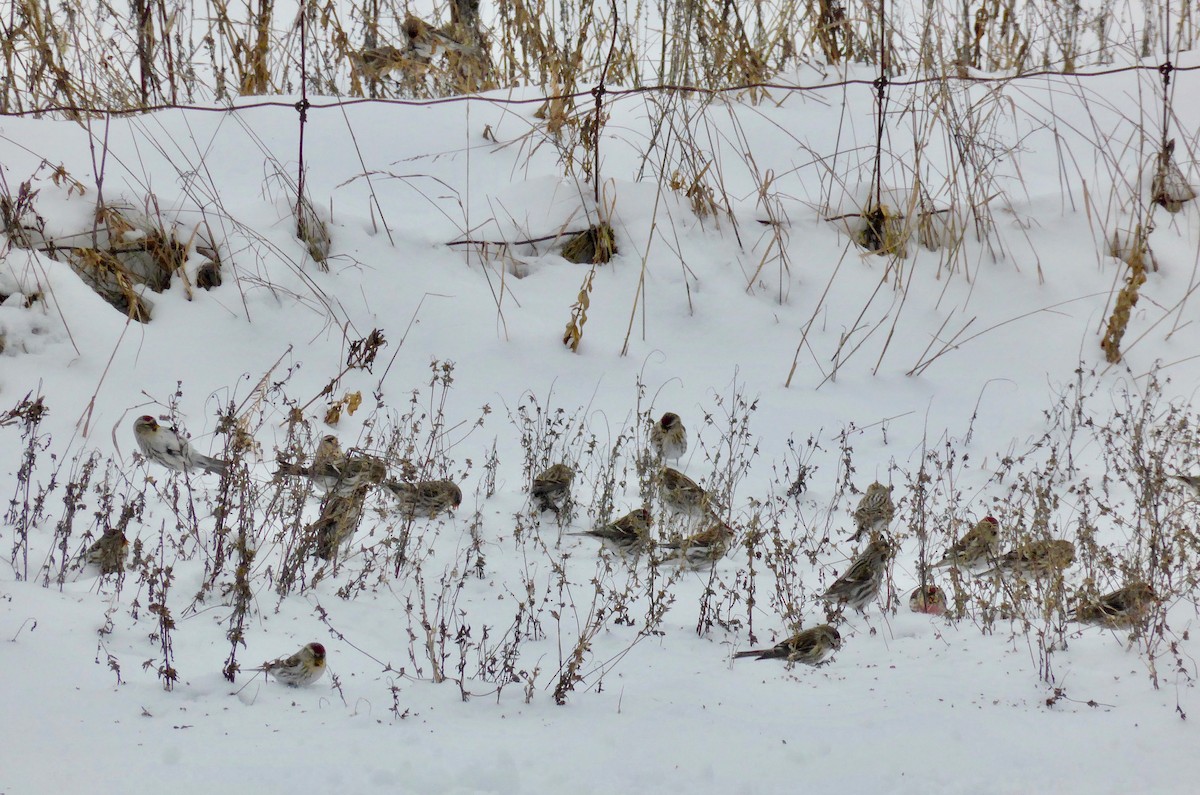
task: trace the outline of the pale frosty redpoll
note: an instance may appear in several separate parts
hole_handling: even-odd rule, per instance
[[[852,562],[846,572],[832,583],[821,597],[826,600],[847,606],[857,611],[862,611],[878,594],[891,553],[891,546],[885,541],[876,539]]]
[[[945,594],[940,587],[932,583],[927,583],[924,587],[918,586],[909,596],[909,607],[913,612],[939,616],[946,612],[947,606]]]
[[[686,430],[679,416],[675,413],[667,412],[651,427],[650,440],[653,449],[660,460],[680,460],[688,449]]]
[[[735,534],[732,528],[724,522],[718,520],[708,528],[692,535],[664,542],[661,546],[666,552],[662,561],[678,560],[692,567],[712,565],[726,555],[730,548]]]
[[[102,574],[109,574],[121,572],[128,557],[129,541],[123,532],[115,528],[108,528],[84,553],[85,562],[98,566]]]
[[[637,508],[611,523],[583,532],[567,534],[587,536],[601,539],[605,544],[622,554],[636,554],[644,551],[651,546],[650,529],[653,521],[650,511],[645,508]]]
[[[307,466],[280,459],[277,474],[307,477],[324,492],[347,496],[358,490],[379,484],[387,477],[388,469],[384,460],[376,456],[358,452],[344,453],[336,436],[326,435],[319,443],[312,462]]]
[[[315,535],[315,550],[317,555],[326,560],[333,561],[343,543],[350,539],[358,527],[364,511],[367,490],[363,488],[346,495],[336,493],[328,495],[323,503],[321,516],[306,528],[306,532]]]
[[[1031,541],[998,557],[995,566],[983,572],[983,576],[1002,573],[1029,574],[1035,576],[1042,576],[1068,568],[1074,560],[1075,548],[1071,542],[1064,540],[1039,540]]]
[[[998,551],[998,522],[994,517],[988,516],[978,522],[947,550],[939,561],[933,564],[934,567],[954,566],[960,568],[969,568],[984,564],[994,559]]]
[[[876,533],[886,529],[894,515],[894,507],[891,497],[891,488],[877,481],[869,486],[860,501],[854,513],[856,532],[850,541],[856,541],[864,536]]]
[[[1096,601],[1079,605],[1068,614],[1069,620],[1122,629],[1132,627],[1141,623],[1157,601],[1157,595],[1146,582],[1138,581],[1099,597]]]
[[[304,686],[314,683],[322,677],[326,668],[326,650],[321,643],[313,642],[307,644],[294,654],[265,663],[257,669],[273,676],[279,681],[290,686]]]
[[[222,474],[227,470],[228,462],[204,455],[194,450],[186,439],[179,434],[175,428],[160,425],[153,416],[143,415],[135,420],[134,425],[135,438],[141,451],[147,458],[176,471],[186,472],[196,469]]]
[[[555,463],[540,473],[534,478],[531,489],[531,495],[535,500],[538,512],[551,511],[557,515],[564,506],[570,496],[572,483],[576,472],[569,466],[563,463]]]
[[[456,509],[462,502],[462,493],[459,487],[450,480],[436,480],[409,482],[389,480],[383,484],[398,499],[402,513],[413,516],[435,518],[442,513]]]
[[[1191,488],[1195,492],[1197,496],[1200,496],[1200,475],[1171,475],[1170,477],[1183,483]]]
[[[474,57],[480,57],[481,53],[478,48],[462,44],[419,18],[410,15],[405,19],[402,28],[409,45],[408,54],[419,61],[428,62],[440,51],[451,51]]]
[[[658,476],[658,485],[660,496],[666,506],[675,512],[695,516],[711,511],[712,497],[708,492],[686,475],[670,467],[663,467]]]
[[[840,648],[842,643],[841,636],[835,627],[824,624],[801,631],[771,648],[739,652],[734,655],[735,659],[753,657],[759,660],[774,659],[784,659],[790,662],[798,662],[813,666],[817,665],[830,653]]]

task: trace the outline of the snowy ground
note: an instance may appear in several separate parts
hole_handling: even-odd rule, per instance
[[[1157,132],[1142,142],[1135,110],[1157,119],[1153,76],[951,87],[988,162],[977,177],[995,226],[986,243],[969,234],[956,256],[910,243],[902,260],[865,254],[828,217],[854,211],[865,195],[874,140],[869,86],[692,107],[691,132],[733,214],[701,219],[658,177],[685,162],[675,140],[651,139],[655,109],[638,95],[616,101],[602,141],[602,192],[620,247],[614,262],[597,268],[578,354],[560,342],[588,268],[565,262],[551,244],[511,247],[516,265],[456,240],[521,240],[587,226],[593,187],[566,176],[559,149],[539,131],[532,104],[467,103],[312,110],[305,135],[309,193],[332,232],[329,272],[320,271],[294,236],[288,185],[297,163],[297,116],[289,106],[230,113],[163,113],[91,123],[6,118],[0,133],[0,161],[7,194],[30,176],[49,238],[89,231],[102,174],[103,199],[145,208],[150,196],[185,241],[204,219],[222,245],[225,283],[215,290],[149,292],[153,322],[129,323],[58,261],[0,243],[1,412],[32,391],[47,405],[28,494],[17,476],[26,445],[18,422],[0,429],[0,493],[13,501],[1,528],[12,559],[0,569],[0,629],[8,675],[0,791],[273,791],[310,786],[414,793],[855,791],[940,792],[1191,792],[1199,769],[1195,713],[1195,547],[1173,547],[1176,563],[1156,570],[1138,494],[1123,481],[1120,451],[1097,430],[1149,401],[1145,441],[1165,471],[1200,471],[1193,403],[1200,375],[1198,208],[1153,213],[1152,251],[1160,267],[1142,287],[1117,366],[1107,366],[1098,343],[1127,267],[1107,253],[1114,231],[1134,228]],[[1032,521],[1037,483],[1055,498],[1046,526],[1058,538],[1094,528],[1099,549],[1153,578],[1165,601],[1147,637],[1078,626],[1024,604],[1029,623],[996,617],[977,603],[995,592],[975,584],[964,616],[952,620],[909,613],[906,596],[919,579],[917,526],[928,531],[931,558],[978,517],[997,515],[1009,543]],[[633,451],[645,442],[645,417],[679,412],[693,437],[683,468],[697,480],[733,486],[729,515],[743,540],[753,526],[799,550],[753,560],[743,546],[707,573],[630,567],[529,511],[520,408],[547,412],[530,455],[577,463],[575,532],[596,522],[607,482],[618,514],[642,503]],[[408,561],[396,575],[386,542],[405,530],[388,497],[379,494],[337,573],[305,560],[307,586],[276,592],[293,533],[272,475],[293,408],[321,434],[382,453],[411,436],[430,474],[456,478],[467,496],[455,517],[412,524]],[[177,476],[134,457],[133,417],[166,414],[178,387],[176,418],[203,452],[221,453],[216,414],[231,402],[260,447],[234,510],[252,518],[252,595],[236,683],[224,679],[235,567],[212,571],[217,476]],[[845,618],[842,649],[820,668],[731,659],[826,618],[818,595],[852,557],[850,512],[873,479],[894,485],[899,509],[890,587],[899,607]],[[928,96],[897,93],[888,149],[887,185],[900,192],[913,184],[913,134],[924,141],[919,176],[940,208],[973,194],[946,185],[948,134],[930,119]],[[129,533],[155,561],[115,579],[65,561],[84,548],[115,512],[145,495]],[[331,674],[308,689],[288,689],[247,670],[314,639],[327,645]],[[168,693],[158,672],[165,658],[150,572],[170,566],[171,659],[179,679]],[[1083,554],[1066,576],[1066,593],[1119,586],[1117,567]],[[1161,528],[1194,529],[1200,505],[1176,487],[1160,483]],[[377,328],[388,338],[372,370],[347,371],[328,397],[320,393],[345,368],[349,344]],[[64,519],[64,490],[93,450],[101,461],[72,523]],[[594,628],[562,707],[553,696],[585,626]],[[331,429],[321,423],[330,402],[359,390],[364,403]],[[23,550],[19,513],[42,489],[48,494]],[[430,385],[432,361],[454,363],[450,388]],[[786,496],[799,462],[811,468],[802,497]],[[656,587],[670,609],[644,634]],[[1180,106],[1179,130],[1196,129],[1200,109]],[[924,459],[931,479],[921,500],[912,489]],[[1176,150],[1192,184],[1192,138]],[[777,217],[786,262],[775,245],[767,213]],[[79,181],[51,180],[43,159]],[[302,518],[316,518],[320,498],[311,495]],[[662,537],[673,530],[655,502]]]

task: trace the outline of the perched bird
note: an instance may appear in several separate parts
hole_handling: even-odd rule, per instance
[[[349,55],[356,69],[362,76],[371,79],[383,79],[392,71],[402,67],[405,59],[405,52],[388,44],[376,47],[367,48]]]
[[[635,554],[645,551],[651,546],[650,531],[653,522],[651,512],[645,508],[638,508],[610,523],[584,532],[570,533],[568,535],[588,536],[601,539],[605,544],[622,554]]]
[[[450,51],[476,58],[482,57],[482,53],[478,48],[460,43],[450,36],[417,17],[409,15],[401,26],[408,42],[408,50],[406,54],[415,59],[427,63],[440,51]]]
[[[1200,475],[1171,475],[1170,477],[1187,485],[1195,492],[1197,496],[1200,496]]]
[[[109,574],[121,572],[128,557],[129,547],[129,541],[121,530],[114,528],[109,528],[82,554],[86,562],[98,566],[102,574]]]
[[[306,535],[315,540],[315,552],[321,558],[330,561],[334,560],[342,544],[350,539],[360,524],[364,511],[367,489],[361,488],[346,495],[334,493],[327,496],[322,505],[322,512],[318,519],[306,527]]]
[[[885,541],[876,539],[854,560],[846,571],[830,585],[821,598],[861,611],[878,595],[892,547]]]
[[[302,686],[312,684],[322,677],[326,668],[326,651],[322,643],[312,642],[307,644],[294,654],[265,663],[260,667],[252,670],[260,670],[272,675],[279,681],[290,686]]]
[[[188,472],[197,468],[222,475],[227,470],[228,462],[204,455],[194,450],[186,439],[181,436],[175,428],[160,425],[153,416],[143,415],[135,420],[134,425],[135,438],[141,451],[147,458],[176,471]]]
[[[1064,540],[1039,540],[1031,541],[1004,554],[996,559],[996,565],[980,574],[984,576],[1002,573],[1030,574],[1034,576],[1042,576],[1068,568],[1074,560],[1075,548],[1071,542]]]
[[[939,616],[944,614],[947,608],[946,597],[941,588],[932,583],[927,583],[924,587],[918,586],[909,596],[909,607],[913,612]]]
[[[881,531],[887,527],[894,515],[894,507],[891,497],[891,488],[877,481],[869,486],[854,512],[856,531],[850,541],[857,541],[865,535]]]
[[[557,515],[569,499],[575,471],[565,463],[557,463],[550,466],[535,477],[532,484],[531,493],[536,502],[538,512],[551,511]]]
[[[410,482],[402,482],[388,479],[383,485],[398,499],[402,513],[413,516],[434,518],[447,511],[451,512],[462,503],[462,490],[450,480],[434,480]]]
[[[988,516],[978,522],[957,541],[950,546],[939,561],[933,564],[934,568],[952,566],[959,568],[971,568],[988,562],[994,558],[998,551],[998,522],[994,517]]]
[[[347,496],[360,489],[380,484],[388,475],[387,463],[379,457],[359,452],[344,453],[336,436],[326,435],[319,443],[311,463],[307,466],[279,459],[277,474],[307,477],[324,492]]]
[[[724,522],[718,520],[705,530],[689,536],[665,542],[661,545],[666,552],[661,561],[679,560],[689,566],[696,567],[714,564],[727,554],[735,534],[733,529]]]
[[[651,427],[650,440],[653,449],[660,460],[680,460],[687,450],[688,444],[686,430],[679,416],[671,411],[662,415],[661,419]]]
[[[1068,613],[1068,620],[1122,629],[1141,624],[1157,600],[1156,594],[1146,582],[1136,581],[1100,597],[1094,602],[1081,604]]]
[[[739,652],[734,655],[735,659],[753,657],[759,660],[774,659],[784,659],[789,662],[797,662],[816,666],[831,652],[840,648],[842,643],[841,636],[835,627],[824,624],[801,631],[771,648]]]
[[[659,493],[662,500],[672,511],[693,516],[701,515],[711,510],[712,498],[710,494],[689,477],[671,467],[663,467],[658,476]]]

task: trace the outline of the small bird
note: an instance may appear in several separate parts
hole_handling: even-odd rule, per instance
[[[129,547],[129,541],[121,530],[114,528],[109,528],[82,554],[86,562],[98,566],[102,574],[111,574],[121,572],[128,557]]]
[[[572,481],[575,476],[575,471],[565,463],[557,463],[550,466],[535,477],[532,484],[531,493],[535,500],[539,512],[551,511],[557,516],[570,497]]]
[[[718,520],[705,530],[689,536],[664,542],[661,546],[667,551],[661,562],[678,560],[691,567],[710,566],[725,556],[729,550],[735,534],[733,529],[724,522]]]
[[[1074,544],[1065,540],[1039,540],[1033,540],[1002,555],[998,558],[995,566],[981,573],[981,577],[1000,573],[1029,574],[1036,576],[1042,576],[1068,568],[1073,562],[1075,554]]]
[[[932,583],[927,583],[924,587],[918,586],[909,596],[909,607],[913,612],[939,616],[946,612],[947,607],[945,594],[940,587]]]
[[[753,657],[759,660],[774,659],[784,659],[790,663],[795,662],[816,666],[831,652],[840,648],[842,644],[841,636],[835,627],[828,624],[823,624],[799,632],[771,648],[739,652],[734,655],[735,659]]]
[[[693,516],[701,515],[711,510],[712,500],[711,494],[686,475],[670,467],[663,467],[658,476],[659,493],[662,500],[672,511]]]
[[[292,687],[309,685],[320,679],[326,671],[326,651],[322,643],[312,642],[302,647],[298,652],[286,657],[281,657],[273,661],[264,663],[261,667],[255,669],[274,676],[279,681]]]
[[[478,48],[460,43],[445,33],[417,17],[409,15],[401,26],[408,42],[408,56],[427,64],[440,51],[450,51],[475,58],[481,57],[482,53]]]
[[[856,532],[850,541],[858,541],[863,535],[881,531],[887,527],[894,515],[894,507],[891,497],[891,488],[877,481],[869,486],[854,512]]]
[[[994,517],[988,516],[978,522],[957,541],[950,546],[939,561],[933,564],[934,568],[953,566],[959,568],[970,568],[986,563],[994,558],[998,551],[998,522]]]
[[[307,466],[280,459],[277,474],[307,477],[324,492],[348,496],[357,490],[380,484],[388,475],[387,463],[379,457],[359,452],[344,453],[336,436],[326,435],[319,443],[311,464]]]
[[[405,52],[388,44],[376,47],[368,48],[350,54],[351,59],[359,74],[369,79],[385,79],[390,72],[402,67],[405,60]]]
[[[137,443],[144,456],[175,471],[188,472],[197,468],[217,474],[225,474],[229,462],[204,455],[194,450],[186,439],[182,437],[175,428],[160,425],[153,416],[143,415],[134,421],[134,432]]]
[[[436,480],[418,481],[410,483],[393,480],[387,480],[382,484],[399,500],[401,512],[407,515],[434,518],[447,511],[453,512],[462,502],[462,490],[450,480]]]
[[[346,495],[335,493],[328,495],[324,500],[320,517],[305,528],[306,537],[315,539],[315,552],[320,558],[330,561],[334,560],[342,544],[350,539],[360,524],[364,511],[367,489],[361,488]]]
[[[1146,582],[1136,581],[1100,597],[1095,602],[1081,604],[1068,613],[1068,620],[1120,629],[1129,628],[1141,624],[1157,600],[1156,594]]]
[[[687,452],[688,444],[686,430],[679,416],[671,411],[662,415],[661,419],[651,427],[650,436],[650,442],[659,460],[673,460],[678,461]]]
[[[872,541],[860,555],[853,560],[846,572],[833,582],[820,598],[846,606],[861,612],[877,595],[883,580],[887,562],[891,554],[891,547],[885,540],[877,539]]]
[[[1195,492],[1197,496],[1200,496],[1200,475],[1171,475],[1170,477],[1175,480],[1179,481],[1190,487]]]
[[[652,544],[650,537],[650,531],[653,521],[650,511],[644,507],[633,510],[611,523],[582,532],[566,534],[573,535],[588,536],[601,539],[607,546],[624,555],[638,554],[649,549]]]

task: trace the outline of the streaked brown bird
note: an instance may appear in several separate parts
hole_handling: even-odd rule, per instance
[[[322,643],[312,642],[307,644],[294,654],[268,662],[253,670],[263,671],[285,684],[293,687],[310,685],[322,677],[326,668],[326,651]]]
[[[623,555],[639,554],[652,546],[650,531],[653,521],[650,511],[643,507],[631,511],[613,522],[582,532],[570,533],[566,535],[588,536],[601,539],[605,545]]]
[[[156,419],[148,414],[135,419],[134,426],[135,438],[140,450],[147,458],[175,471],[188,472],[198,469],[222,475],[228,469],[228,462],[202,454],[195,450],[184,436],[174,427],[160,425]]]
[[[350,54],[353,64],[362,77],[377,80],[386,78],[389,73],[403,66],[405,59],[405,52],[388,44],[376,47],[368,48]]]
[[[315,543],[315,552],[318,557],[330,561],[334,560],[343,544],[351,538],[359,526],[364,513],[365,502],[368,492],[367,488],[361,488],[347,494],[332,493],[324,499],[320,517],[306,528],[306,532],[313,535]]]
[[[402,482],[388,479],[383,485],[398,499],[402,514],[418,517],[434,518],[447,511],[452,512],[462,503],[462,493],[460,488],[450,480],[431,480],[411,482]]]
[[[869,486],[854,511],[854,518],[856,526],[856,531],[850,541],[857,541],[865,535],[869,536],[886,529],[893,517],[895,509],[891,497],[891,488],[877,481]]]
[[[713,507],[711,494],[686,475],[671,467],[663,467],[657,478],[660,497],[666,506],[676,513],[698,516],[711,511]]]
[[[1034,576],[1046,576],[1053,572],[1064,570],[1072,564],[1075,556],[1075,548],[1071,542],[1059,539],[1051,540],[1038,539],[1030,541],[998,557],[995,566],[981,573],[981,577],[1000,573],[1027,574]]]
[[[1068,620],[1098,625],[1118,629],[1126,629],[1141,624],[1159,599],[1148,583],[1136,581],[1100,597],[1096,601],[1081,604],[1069,612]]]
[[[355,451],[348,454],[343,451],[336,436],[328,435],[322,439],[314,453],[312,462],[308,466],[280,459],[277,474],[307,477],[323,492],[347,496],[360,489],[381,484],[388,474],[387,463],[379,457]]]
[[[688,448],[688,443],[686,430],[679,416],[671,412],[667,412],[651,427],[650,436],[651,445],[659,460],[673,460],[677,461],[682,458]]]
[[[427,64],[441,51],[449,51],[479,59],[483,54],[477,47],[466,45],[454,39],[443,30],[439,30],[418,17],[409,15],[401,27],[408,41],[408,50],[406,55]]]
[[[836,579],[822,595],[822,599],[849,607],[857,611],[862,611],[878,594],[891,553],[891,546],[881,538],[872,541],[862,553],[853,560],[846,572]]]
[[[735,659],[753,657],[758,660],[783,659],[790,663],[795,662],[816,666],[822,662],[828,654],[840,648],[843,640],[836,628],[828,624],[824,624],[801,631],[771,648],[739,652],[734,655]]]
[[[994,517],[988,516],[978,522],[947,549],[943,556],[933,567],[945,567],[970,568],[984,564],[994,559],[998,551],[999,534],[999,523]]]
[[[711,566],[726,555],[731,547],[736,532],[725,522],[718,520],[708,528],[692,535],[664,542],[660,545],[665,552],[661,562],[677,560],[691,567]]]
[[[571,493],[571,486],[576,472],[565,463],[557,463],[548,467],[534,478],[531,489],[531,495],[534,499],[539,512],[551,511],[557,516],[567,502]]]
[[[82,556],[87,563],[98,566],[102,574],[110,574],[122,572],[127,559],[130,545],[128,539],[121,530],[114,528],[108,528],[103,532],[102,536],[89,546]]]
[[[939,616],[945,614],[947,607],[945,594],[940,587],[932,583],[928,583],[923,587],[919,586],[910,594],[909,601],[910,610],[917,613]]]

